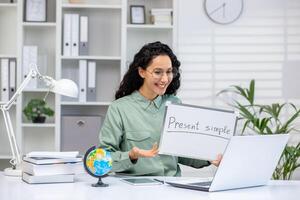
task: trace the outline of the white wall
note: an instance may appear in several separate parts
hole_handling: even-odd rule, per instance
[[[195,0],[190,0],[186,1],[179,1],[178,32],[178,52],[179,57],[182,62],[183,78],[183,82],[180,95],[184,101],[197,104],[216,105],[222,105],[222,103],[215,99],[215,94],[222,89],[227,87],[232,84],[247,84],[250,79],[255,78],[257,81],[257,98],[263,102],[283,101],[287,99],[283,95],[283,89],[283,66],[286,61],[295,60],[300,61],[300,1],[294,0],[244,0],[245,3],[243,15],[235,23],[228,25],[217,25],[213,23],[205,16],[203,8],[203,1]],[[290,100],[300,104],[299,97]]]
[[[178,39],[177,54],[182,64],[182,86],[179,95],[184,103],[189,103],[198,105],[215,106],[225,106],[224,102],[217,99],[215,95],[217,92],[234,84],[247,86],[251,79],[256,79],[256,99],[261,103],[281,102],[288,101],[300,105],[300,97],[299,92],[295,92],[295,88],[299,87],[300,61],[300,0],[244,0],[244,11],[240,19],[229,25],[220,25],[212,23],[204,13],[203,4],[203,0],[192,0],[182,1],[178,0],[179,13],[178,18]],[[297,143],[300,139],[299,134],[294,134],[292,140]],[[293,61],[299,64],[298,67],[291,67],[287,62]],[[195,173],[188,169],[183,172],[193,176]],[[292,74],[299,74],[295,83]],[[211,170],[203,171],[209,174]],[[297,172],[299,180],[300,178],[300,173]],[[300,124],[297,123],[298,129]]]

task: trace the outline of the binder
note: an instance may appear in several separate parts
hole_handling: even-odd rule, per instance
[[[78,56],[79,54],[79,14],[72,14],[71,27],[71,44],[72,42],[71,51],[71,55],[74,56]]]
[[[87,88],[87,101],[96,101],[96,62],[94,61],[89,61],[88,64],[88,74],[87,79],[88,77]]]
[[[71,65],[67,65],[63,67],[61,72],[62,74],[62,78],[69,79],[73,80],[78,86],[79,88],[79,69],[78,65],[76,66]],[[74,102],[78,102],[79,100],[79,96],[75,98],[62,95],[61,98],[62,101]]]
[[[27,75],[31,69],[32,65],[37,65],[38,51],[38,47],[36,46],[24,46],[23,49],[23,66],[22,64],[23,72],[23,78],[24,80],[27,76]],[[37,79],[32,79],[28,84],[26,87],[26,89],[36,89],[37,87]]]
[[[16,88],[16,60],[14,59],[10,59],[9,62],[9,76],[10,74],[9,79],[9,98],[10,98],[14,95]]]
[[[46,52],[43,54],[39,52],[38,55],[37,59],[38,61],[38,69],[40,73],[44,75],[47,74],[47,70],[48,60],[47,52]],[[46,82],[40,79],[37,79],[37,88],[47,88],[47,84],[45,83]]]
[[[63,35],[63,55],[66,56],[71,56],[71,24],[72,14],[64,14],[64,23],[63,32],[64,30]]]
[[[1,100],[2,102],[6,102],[9,101],[9,59],[4,58],[2,59],[1,60]]]
[[[82,55],[88,55],[88,16],[80,16],[80,35],[79,50],[79,54]]]
[[[79,87],[80,91],[79,96],[79,102],[86,102],[86,96],[87,80],[87,60],[79,60]]]

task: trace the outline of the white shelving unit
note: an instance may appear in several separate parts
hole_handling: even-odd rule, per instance
[[[56,14],[57,0],[50,1],[47,1],[47,22],[26,22],[24,18],[25,5],[25,1],[18,1],[18,4],[21,9],[19,11],[21,15],[17,24],[21,24],[21,31],[20,42],[17,47],[21,49],[20,58],[20,62],[18,66],[22,66],[23,55],[22,54],[22,49],[24,45],[33,45],[38,47],[38,65],[41,73],[55,78],[56,74],[55,70],[56,52],[56,31],[57,25]],[[21,150],[23,154],[36,150],[48,150],[50,151],[55,150],[55,137],[53,137],[59,133],[55,133],[54,124],[59,120],[59,116],[57,114],[53,117],[47,117],[45,124],[33,124],[25,118],[22,112],[23,109],[31,99],[36,98],[43,99],[47,92],[43,85],[38,85],[38,87],[34,89],[27,89],[22,93],[18,107],[18,110],[21,116],[16,123],[21,125],[18,133]],[[51,94],[47,97],[46,101],[49,107],[53,109],[56,113],[58,108],[55,102],[56,94]],[[22,74],[22,70],[20,70],[20,75]],[[22,81],[22,77],[20,77],[20,82]]]
[[[79,60],[96,61],[96,101],[79,102],[75,99],[66,98],[53,94],[49,94],[47,101],[48,106],[55,110],[55,116],[47,119],[45,124],[33,124],[24,118],[22,111],[31,98],[43,98],[48,90],[42,87],[25,90],[11,111],[18,142],[23,154],[31,151],[46,150],[50,151],[54,150],[58,151],[62,149],[62,116],[100,116],[103,120],[109,106],[114,99],[115,92],[134,55],[145,43],[157,41],[165,42],[176,50],[175,42],[176,30],[176,11],[175,6],[177,0],[84,0],[84,3],[72,4],[65,0],[47,0],[47,22],[25,22],[23,18],[24,14],[24,1],[18,0],[11,4],[4,0],[0,0],[0,58],[17,58],[17,80],[18,86],[22,81],[22,49],[24,45],[38,45],[39,57],[39,64],[48,66],[42,73],[57,79],[68,78],[78,83],[79,79]],[[64,14],[75,13],[81,15],[88,16],[89,21],[88,50],[88,55],[70,56],[64,56],[62,47],[63,38]],[[150,15],[148,11],[153,8],[173,8],[173,25],[150,25]],[[138,25],[130,24],[130,14],[129,9],[130,5],[144,5],[146,10],[146,24]],[[6,159],[10,157],[10,150],[7,137],[4,133],[0,138],[0,159]],[[0,121],[1,132],[5,133],[3,120]],[[73,74],[65,73],[71,70]],[[75,144],[81,141],[74,141]]]
[[[176,31],[174,27],[176,27],[176,8],[177,0],[154,0],[150,1],[144,0],[128,0],[126,6],[126,10],[127,15],[126,20],[126,45],[124,45],[124,51],[126,51],[126,60],[127,66],[131,62],[135,53],[146,43],[157,41],[160,41],[167,44],[176,51],[175,43],[176,35]],[[170,25],[154,25],[150,23],[150,10],[153,9],[159,9],[157,8],[164,9],[173,9],[173,23]],[[145,8],[145,12],[146,24],[130,24],[130,5],[143,5]]]
[[[114,60],[118,61],[119,60],[120,62],[121,58],[120,56],[75,56],[77,57],[71,56],[61,56],[61,59],[66,60],[80,60],[84,59],[89,60]]]
[[[28,27],[51,27],[55,28],[56,27],[56,23],[52,22],[45,22],[41,23],[35,22],[23,22],[22,25]]]
[[[64,3],[62,6],[62,8],[81,8],[98,9],[117,9],[121,10],[122,9],[121,5],[104,5],[98,4],[100,5],[94,4],[70,4]],[[99,3],[101,3],[100,0]],[[117,2],[116,0],[115,2]]]
[[[62,122],[64,121],[64,117],[75,116],[101,116],[101,119],[105,115],[109,104],[114,98],[114,90],[117,88],[121,78],[121,67],[122,53],[121,55],[122,28],[122,0],[98,1],[91,1],[85,1],[85,4],[70,4],[66,1],[64,1],[58,6],[57,19],[61,19],[57,23],[60,30],[63,30],[64,18],[64,14],[77,14],[88,17],[88,55],[70,56],[64,56],[62,49],[57,50],[57,78],[68,78],[73,80],[77,83],[79,83],[79,61],[81,60],[92,61],[96,63],[96,101],[90,102],[91,101],[78,102],[78,99],[72,99],[63,97],[56,100],[60,106],[60,111],[61,120],[57,123],[55,128],[58,133],[64,129]],[[68,136],[58,135],[56,142],[56,148],[64,150],[68,150],[63,139]],[[58,38],[57,43],[61,45],[63,40],[63,34],[60,34],[62,37]],[[90,137],[91,133],[82,133],[83,137]],[[80,141],[73,141],[74,145],[80,143]],[[73,126],[77,126],[79,124],[73,124]],[[98,134],[97,131],[92,134]]]
[[[18,10],[17,3],[6,3],[8,1],[0,0],[0,59],[4,58],[15,59],[17,58],[17,35],[18,25],[17,27]],[[0,159],[7,159],[11,157],[9,143],[6,131],[3,117],[1,112],[0,119]],[[16,104],[11,107],[10,112],[11,119],[13,124],[13,126],[17,126],[16,119]],[[0,102],[1,104],[6,102]]]
[[[127,27],[127,29],[173,29],[173,25],[151,25],[153,24],[142,25],[128,24]]]
[[[22,123],[21,126],[24,127],[34,127],[32,128],[36,127],[43,128],[53,127],[54,129],[55,125],[54,123],[44,123],[40,124],[36,123]]]

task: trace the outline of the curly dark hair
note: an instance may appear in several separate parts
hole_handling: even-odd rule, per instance
[[[140,67],[146,69],[155,57],[162,55],[166,55],[170,57],[172,63],[172,67],[178,72],[166,90],[165,94],[175,94],[180,86],[180,73],[179,69],[180,65],[180,61],[178,61],[176,56],[168,45],[162,43],[158,41],[157,42],[149,43],[143,46],[137,54],[135,54],[133,62],[130,65],[128,70],[124,76],[116,93],[115,96],[116,99],[129,95],[136,90],[138,90],[142,86],[144,79],[139,75],[138,68]]]

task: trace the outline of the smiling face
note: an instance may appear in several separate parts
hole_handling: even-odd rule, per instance
[[[159,55],[152,60],[146,69],[139,67],[139,74],[144,80],[143,85],[139,88],[139,92],[146,98],[150,100],[152,100],[158,96],[159,95],[163,95],[166,91],[173,78],[172,65],[171,59],[166,55]]]

